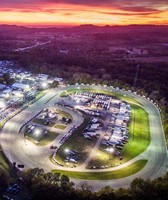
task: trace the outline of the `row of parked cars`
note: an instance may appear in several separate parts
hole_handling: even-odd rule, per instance
[[[6,191],[11,194],[14,194],[15,195],[19,193],[20,191],[20,186],[19,188],[18,184],[15,183],[15,184],[10,185],[7,189]]]
[[[58,143],[62,145],[73,133],[77,128],[79,126],[75,125],[67,132],[69,133],[65,134],[58,142],[60,142]]]
[[[6,193],[8,193],[8,195],[5,194],[2,196],[3,200],[15,200],[12,198],[8,196],[11,195],[16,195],[20,193],[20,188],[18,184],[16,183],[14,184],[10,184],[8,188],[6,189]]]
[[[77,164],[77,163],[79,159],[79,158],[76,151],[73,150],[69,150],[67,153],[67,155],[65,161],[65,162],[69,162]]]

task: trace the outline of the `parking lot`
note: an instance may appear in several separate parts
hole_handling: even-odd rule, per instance
[[[72,122],[73,122],[73,117],[67,112],[63,111],[61,107],[55,106],[54,106],[43,110],[30,121],[24,128],[24,133],[25,139],[29,139],[33,142],[39,145],[45,145],[50,143],[54,140],[55,140],[57,136],[61,134],[63,135],[67,132],[70,131]],[[60,144],[64,141],[62,140],[64,139],[60,140]]]
[[[103,94],[99,94],[88,92],[80,92],[76,91],[78,92],[73,93],[62,98],[61,103],[65,106],[67,106],[84,113],[89,117],[89,123],[83,128],[81,136],[87,141],[92,143],[97,147],[95,151],[95,158],[96,156],[96,151],[103,151],[107,158],[112,160],[113,158],[118,157],[119,160],[122,160],[122,151],[125,145],[128,141],[129,135],[129,125],[131,118],[131,106],[127,103],[119,99],[114,96],[111,96]],[[90,157],[88,152],[87,154],[82,152],[77,151],[77,147],[71,145],[71,149],[66,150],[66,145],[65,148],[65,153],[62,159],[64,159],[64,164],[67,166],[74,166],[79,164],[89,168],[94,167],[92,168],[99,167],[104,167],[102,166],[90,166],[89,162],[93,159],[92,158],[88,159],[87,157]],[[82,153],[86,156],[80,160]],[[67,146],[70,146],[69,142]],[[106,167],[110,167],[110,165]]]

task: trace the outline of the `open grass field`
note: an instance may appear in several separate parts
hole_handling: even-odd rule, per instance
[[[55,132],[49,131],[48,132],[46,135],[44,135],[38,139],[38,143],[37,140],[34,136],[33,134],[27,134],[25,131],[28,140],[29,140],[33,143],[40,146],[44,146],[49,144],[50,143],[54,140],[55,140],[55,139],[59,134]]]
[[[40,91],[38,95],[37,95],[35,100],[38,100],[46,94],[44,93],[46,92],[42,91],[41,92]]]
[[[138,155],[144,151],[146,150],[150,143],[150,130],[148,114],[147,113],[143,108],[136,105],[132,105],[132,121],[130,125],[130,138],[129,142],[126,146],[125,150],[124,150],[123,154],[125,161],[127,161],[132,158]]]
[[[55,128],[63,130],[67,127],[66,126],[61,124],[58,124],[54,126]]]
[[[72,120],[73,119],[72,115],[64,111],[60,111],[60,114],[59,112],[61,119],[63,117],[68,118]]]
[[[128,166],[123,168],[123,169],[107,172],[74,172],[70,171],[54,170],[51,172],[56,173],[60,173],[66,175],[71,178],[81,179],[90,180],[105,180],[118,179],[126,177],[134,174],[138,172],[144,168],[147,163],[147,160],[140,160]]]
[[[32,122],[42,125],[51,127],[55,124],[53,123],[47,125],[44,123],[48,120],[44,119],[35,118],[35,120],[34,118]]]
[[[114,166],[122,164],[133,158],[137,156],[146,150],[150,143],[150,132],[148,115],[146,111],[141,107],[137,105],[132,104],[131,106],[132,108],[131,113],[132,118],[131,122],[129,126],[129,141],[125,146],[122,151],[120,151],[123,158],[122,160],[119,160],[119,158],[99,149],[96,153],[94,158],[90,161],[89,166],[106,166],[114,167]]]
[[[0,168],[5,171],[8,172],[9,172],[9,166],[0,148]]]
[[[84,121],[81,125],[72,135],[59,149],[56,157],[57,161],[62,164],[65,164],[64,160],[66,156],[65,149],[67,148],[71,150],[75,150],[76,151],[80,161],[79,164],[83,162],[87,157],[89,154],[91,149],[92,149],[96,142],[96,138],[95,140],[90,140],[84,139],[83,135],[82,134],[85,127],[86,127],[90,120],[90,118],[85,115],[84,116]]]
[[[0,148],[0,173],[5,173],[6,175],[7,176],[8,176],[9,181],[13,180],[15,177],[12,176],[11,171],[11,165],[10,167],[9,163],[6,158],[3,152],[2,151],[1,146]]]

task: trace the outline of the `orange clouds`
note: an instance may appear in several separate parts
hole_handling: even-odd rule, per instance
[[[107,5],[91,5],[93,6],[78,4],[70,4],[64,3],[66,4],[58,3],[46,3],[42,4],[34,4],[19,6],[18,5],[14,7],[10,6],[8,8],[0,6],[0,23],[15,24],[31,25],[35,24],[52,25],[66,25],[85,24],[106,25],[104,24],[115,25],[140,24],[168,24],[168,9],[163,7],[163,6],[159,9],[152,8],[140,6],[139,7],[129,6],[131,7],[126,6],[121,8],[116,6],[112,6],[108,7]]]

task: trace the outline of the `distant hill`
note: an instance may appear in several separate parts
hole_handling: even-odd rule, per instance
[[[1,24],[0,27],[0,32],[5,31],[14,31],[23,30],[27,30],[30,29],[24,26],[10,25],[5,24]]]
[[[90,24],[82,25],[71,27],[58,28],[58,27],[39,28],[31,28],[23,26],[11,25],[3,24],[1,25],[0,26],[0,33],[12,34],[25,33],[42,32],[40,31],[47,32],[65,32],[70,33],[74,32],[81,33],[98,33],[123,32],[123,33],[126,32],[126,33],[134,31],[139,32],[157,32],[161,33],[161,31],[168,31],[168,26],[164,26],[158,25],[160,26],[154,25],[137,25],[119,26],[108,26],[110,25],[102,26],[97,26]]]

